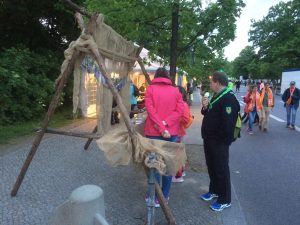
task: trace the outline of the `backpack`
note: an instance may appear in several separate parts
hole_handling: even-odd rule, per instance
[[[134,90],[133,95],[136,97],[140,95],[138,88],[134,85],[133,86]]]
[[[238,114],[238,115],[236,123],[234,130],[234,132],[233,137],[235,141],[236,139],[241,137],[240,130],[241,132],[242,122],[241,116],[239,111]]]
[[[184,124],[184,128],[186,129],[190,127],[194,119],[194,117],[190,112],[189,119],[189,120],[187,124]]]

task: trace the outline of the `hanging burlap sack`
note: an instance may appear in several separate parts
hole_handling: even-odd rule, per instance
[[[180,167],[184,165],[186,161],[185,145],[181,143],[176,143],[159,140],[149,139],[142,136],[138,133],[134,134],[134,140],[131,139],[125,126],[121,125],[116,127],[111,130],[101,138],[96,141],[100,149],[104,152],[107,159],[109,163],[113,166],[124,165],[128,165],[132,159],[134,163],[141,163],[145,164],[149,168],[156,168],[161,174],[168,175],[175,175]],[[156,153],[156,158],[152,163],[149,159],[147,154],[151,152]],[[133,148],[132,141],[134,141],[135,150]]]

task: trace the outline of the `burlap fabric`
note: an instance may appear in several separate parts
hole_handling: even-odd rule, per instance
[[[113,166],[123,165],[127,165],[133,160],[134,163],[143,163],[149,168],[156,168],[161,174],[168,175],[175,175],[180,167],[181,166],[185,165],[186,159],[185,145],[181,143],[175,143],[164,141],[145,138],[141,134],[137,133],[134,134],[135,137],[134,140],[131,139],[126,128],[124,124],[112,128],[106,135],[96,141],[100,149],[104,152],[107,159],[109,163]],[[150,152],[156,153],[156,159],[151,163],[148,156]],[[135,149],[133,146],[132,142],[134,142]]]
[[[138,47],[131,42],[127,41],[110,27],[106,25],[103,20],[105,18],[100,14],[97,19],[97,24],[92,36],[83,34],[75,41],[71,43],[69,47],[65,52],[65,60],[62,66],[62,71],[65,69],[75,49],[90,54],[90,53],[94,47],[100,52],[104,59],[104,62],[107,73],[113,80],[117,75],[118,79],[123,79],[125,76],[129,82],[128,74],[132,68],[136,60],[136,56]],[[98,128],[97,133],[101,135],[105,134],[110,128],[110,120],[112,109],[112,103],[113,99],[110,91],[100,79],[97,85],[97,113],[98,123],[97,121]],[[80,99],[80,86],[83,85],[80,78],[82,74],[80,67],[83,57],[77,59],[74,70],[73,102],[73,113],[76,113]],[[120,91],[120,94],[123,100],[123,103],[129,112],[130,108],[130,85],[128,81]]]
[[[112,93],[102,82],[98,82],[97,95],[97,103],[98,133],[104,136],[96,142],[104,152],[108,160],[113,166],[122,165],[128,165],[132,158],[134,163],[143,163],[150,168],[154,167],[162,174],[175,175],[180,166],[185,164],[186,159],[185,149],[183,144],[174,143],[157,140],[146,139],[136,132],[135,133],[132,141],[122,120],[121,125],[111,129],[110,121],[112,108]],[[96,29],[92,36],[83,34],[75,41],[71,43],[65,53],[65,60],[62,65],[61,70],[61,75],[66,68],[75,50],[91,54],[96,48],[104,57],[105,65],[108,75],[115,76],[117,73],[119,78],[127,77],[129,80],[128,74],[135,62],[138,48],[132,43],[127,41],[121,36],[103,22],[103,15],[98,16]],[[80,67],[83,57],[79,57],[76,62],[74,71],[73,110],[75,113],[79,104],[81,74]],[[124,104],[129,112],[130,106],[130,85],[128,81],[127,84],[121,89],[120,94]],[[155,152],[157,156],[155,161],[150,163],[148,156],[148,152]]]

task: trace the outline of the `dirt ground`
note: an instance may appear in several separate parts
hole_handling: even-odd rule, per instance
[[[200,145],[186,144],[187,161],[187,167],[196,172],[207,172],[206,164],[205,161],[204,150],[202,145]]]

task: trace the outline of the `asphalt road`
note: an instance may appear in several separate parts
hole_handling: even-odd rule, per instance
[[[281,100],[280,96],[276,96],[276,105],[271,114],[268,133],[263,133],[259,131],[257,125],[254,129],[254,135],[249,135],[246,131],[247,125],[243,126],[242,137],[231,146],[230,164],[232,173],[232,182],[248,225],[299,225],[300,205],[300,114],[298,109],[295,131],[285,128],[286,122],[286,113]],[[244,88],[241,88],[242,92],[237,94],[238,99],[241,100],[240,96],[245,95]],[[242,109],[244,105],[241,103]]]

